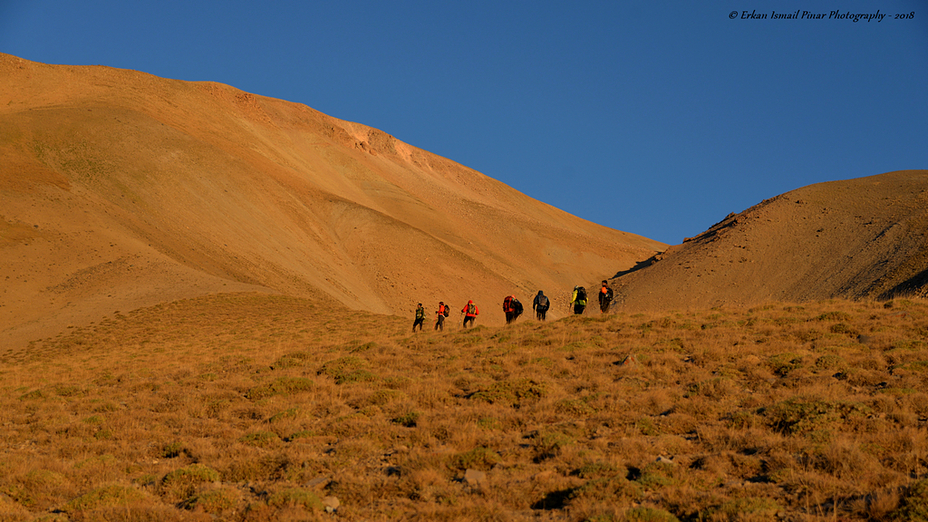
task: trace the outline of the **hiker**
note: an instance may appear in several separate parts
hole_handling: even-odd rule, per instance
[[[521,303],[517,298],[513,297],[512,303],[513,317],[512,321],[516,321],[521,314],[523,313],[524,309]]]
[[[536,319],[543,321],[546,319],[546,313],[550,305],[549,299],[545,296],[541,290],[539,290],[533,301],[533,309],[536,314]]]
[[[469,322],[472,326],[477,315],[479,315],[479,310],[472,300],[469,300],[468,302],[462,310],[465,315],[463,323],[463,327],[466,328]]]
[[[573,313],[577,315],[583,314],[587,301],[586,289],[582,286],[575,286],[569,305],[573,306]]]
[[[513,300],[516,298],[512,295],[505,297],[503,303],[503,311],[505,312],[506,320],[506,324],[510,324],[514,319],[514,313]]]
[[[425,312],[422,304],[418,302],[418,306],[415,312],[415,320],[413,326],[413,331],[415,333],[417,326],[420,332],[424,322]]]
[[[440,301],[439,304],[438,309],[436,312],[437,318],[434,329],[437,331],[443,331],[444,319],[450,315],[449,306]]]
[[[601,310],[601,313],[605,313],[608,309],[613,298],[613,293],[612,289],[608,286],[608,282],[604,279],[602,282],[602,287],[599,294],[599,302]]]

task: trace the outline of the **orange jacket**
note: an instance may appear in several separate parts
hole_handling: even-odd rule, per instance
[[[476,305],[472,301],[468,301],[467,305],[461,311],[468,317],[474,317],[479,315],[479,310]],[[470,312],[468,308],[473,306],[473,312]]]

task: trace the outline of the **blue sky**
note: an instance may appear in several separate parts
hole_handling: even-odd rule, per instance
[[[365,124],[489,175],[535,198],[594,222],[672,244],[702,232],[731,212],[739,212],[765,199],[811,183],[873,175],[895,170],[928,168],[928,1],[916,0],[767,1],[763,0],[689,1],[368,1],[101,1],[0,0],[0,52],[50,64],[101,65],[138,70],[171,79],[219,81],[249,92],[302,103],[335,117]],[[881,22],[844,19],[770,19],[773,12],[789,14],[797,11],[886,14]],[[742,19],[743,12],[767,14],[767,19]],[[914,12],[914,19],[894,17]]]

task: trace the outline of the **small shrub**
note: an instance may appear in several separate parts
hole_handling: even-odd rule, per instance
[[[104,508],[118,506],[123,506],[140,502],[148,498],[144,493],[131,487],[116,485],[108,485],[93,490],[70,501],[64,506],[62,510],[70,514],[82,511],[87,511]]]
[[[12,522],[18,522],[22,521],[35,520],[29,510],[23,506],[6,497],[5,495],[0,495],[0,520]]]
[[[383,378],[382,385],[391,390],[396,390],[406,388],[414,381],[408,377],[402,376],[391,376]]]
[[[231,460],[228,466],[222,469],[221,475],[225,483],[278,480],[292,470],[293,466],[289,456],[283,452],[275,454],[263,454],[258,457],[238,458]]]
[[[45,395],[41,390],[37,389],[30,392],[24,394],[19,397],[20,400],[33,400],[44,399]]]
[[[279,508],[290,507],[301,507],[308,510],[323,510],[323,505],[321,500],[314,492],[300,488],[289,488],[275,493],[269,496],[267,500],[268,505]]]
[[[300,377],[280,377],[266,384],[254,387],[248,390],[245,395],[249,400],[258,400],[277,395],[290,395],[296,393],[308,391],[313,388],[314,383],[311,379]]]
[[[351,349],[350,352],[353,353],[368,351],[378,347],[378,343],[372,341],[365,343],[361,344],[356,347]]]
[[[928,361],[915,361],[910,363],[895,365],[891,368],[894,373],[900,370],[905,370],[917,374],[922,374],[920,375],[928,374]]]
[[[65,476],[60,473],[44,469],[30,470],[26,475],[27,484],[33,487],[42,487],[57,488],[66,483],[67,480]]]
[[[70,385],[56,385],[54,388],[55,394],[61,397],[73,397],[85,394],[82,389],[76,386]]]
[[[760,411],[767,419],[772,429],[786,435],[806,433],[829,428],[831,423],[837,420],[845,419],[855,415],[864,415],[869,409],[861,404],[845,402],[833,403],[815,399],[791,398]]]
[[[184,450],[184,446],[178,442],[172,442],[164,445],[161,450],[160,455],[163,458],[175,458],[181,455]]]
[[[774,373],[782,377],[794,370],[802,367],[803,363],[802,357],[796,354],[790,353],[782,353],[769,358],[767,364]]]
[[[757,417],[754,412],[744,411],[732,412],[726,419],[728,427],[739,430],[755,428],[757,425]]]
[[[360,382],[370,382],[375,380],[376,376],[367,369],[368,363],[366,360],[355,356],[348,356],[330,361],[324,364],[317,374],[323,374],[333,378],[336,384],[342,384]]]
[[[419,412],[409,412],[392,419],[391,422],[401,425],[405,427],[415,427],[417,424],[417,422],[421,415]]]
[[[852,321],[852,316],[848,313],[837,311],[833,311],[820,314],[815,320],[822,321]]]
[[[707,511],[712,520],[718,519],[727,520],[772,520],[776,518],[775,515],[780,508],[777,502],[769,498],[747,497],[728,500],[717,507]]]
[[[478,427],[482,429],[489,430],[497,430],[502,429],[502,424],[497,418],[491,417],[483,417],[478,419],[476,423]]]
[[[287,442],[292,442],[304,438],[308,438],[320,436],[318,432],[314,430],[300,430],[288,436],[283,439]]]
[[[572,503],[582,500],[602,501],[613,503],[622,500],[637,502],[644,498],[644,489],[637,483],[629,480],[622,476],[617,475],[613,476],[600,477],[589,480],[580,486],[572,489],[566,494],[568,502]],[[608,518],[596,518],[590,520],[611,520]]]
[[[827,370],[838,369],[842,367],[846,364],[844,359],[837,355],[824,355],[818,358],[817,358],[814,364],[817,369]]]
[[[624,522],[679,522],[678,518],[669,512],[660,508],[644,506],[634,507],[626,511],[618,520]]]
[[[262,431],[248,434],[240,438],[239,441],[247,445],[257,447],[266,447],[278,441],[279,439],[278,435],[272,432]]]
[[[640,475],[635,481],[644,488],[651,489],[655,489],[676,484],[677,480],[674,476],[676,466],[674,464],[659,462],[652,462],[643,468]]]
[[[607,463],[596,462],[587,464],[575,470],[570,474],[586,479],[609,477],[617,476],[624,470],[620,470],[617,466]]]
[[[546,431],[544,432],[538,432],[533,435],[533,447],[536,461],[539,461],[555,457],[559,454],[563,448],[576,442],[572,437],[557,431]]]
[[[269,422],[274,423],[279,422],[285,420],[289,420],[296,419],[300,412],[300,408],[292,407],[275,414],[269,418]]]
[[[379,406],[383,406],[399,399],[403,396],[403,394],[391,389],[381,389],[368,396],[365,401],[372,405]]]
[[[697,383],[693,383],[687,387],[688,396],[702,396],[710,399],[721,400],[731,395],[731,391],[733,387],[731,379],[724,377],[717,377]]]
[[[595,413],[595,409],[582,399],[560,399],[555,405],[555,410],[559,413],[580,417],[585,417]]]
[[[854,337],[858,336],[860,332],[843,322],[842,322],[831,325],[829,328],[829,332],[837,334],[845,334]]]
[[[181,503],[180,507],[189,510],[201,510],[206,513],[213,515],[220,515],[233,509],[238,505],[241,500],[241,495],[237,490],[226,488],[221,488],[199,493]]]
[[[641,417],[635,424],[635,426],[639,431],[642,435],[649,436],[657,436],[661,434],[661,432],[659,428],[650,417]]]
[[[505,404],[514,407],[520,407],[523,401],[536,400],[545,396],[548,392],[547,384],[526,378],[521,379],[502,381],[495,383],[485,390],[478,391],[470,395],[470,399],[487,402],[493,404]]]
[[[487,470],[503,460],[498,453],[485,447],[477,447],[473,449],[456,455],[451,460],[451,467],[460,470],[472,469]]]
[[[188,499],[196,493],[198,487],[203,484],[217,482],[219,481],[220,477],[219,473],[215,470],[202,464],[195,464],[175,470],[165,475],[160,485],[163,496],[167,497],[171,501],[180,501]]]
[[[906,488],[901,504],[898,508],[891,513],[891,520],[924,522],[928,522],[928,479],[923,479],[915,482]]]
[[[305,366],[312,356],[309,352],[294,352],[292,353],[286,354],[277,359],[271,366],[272,369],[276,370],[295,367]]]

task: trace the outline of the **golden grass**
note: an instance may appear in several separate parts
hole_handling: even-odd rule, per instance
[[[575,316],[542,324],[529,319],[501,328],[447,326],[445,332],[409,333],[411,319],[329,310],[296,298],[248,294],[213,296],[144,309],[35,343],[23,352],[7,352],[0,363],[0,441],[0,520],[99,520],[329,520],[328,509],[349,520],[729,520],[894,520],[928,518],[928,303],[915,299],[886,303],[837,301],[653,314]]]

